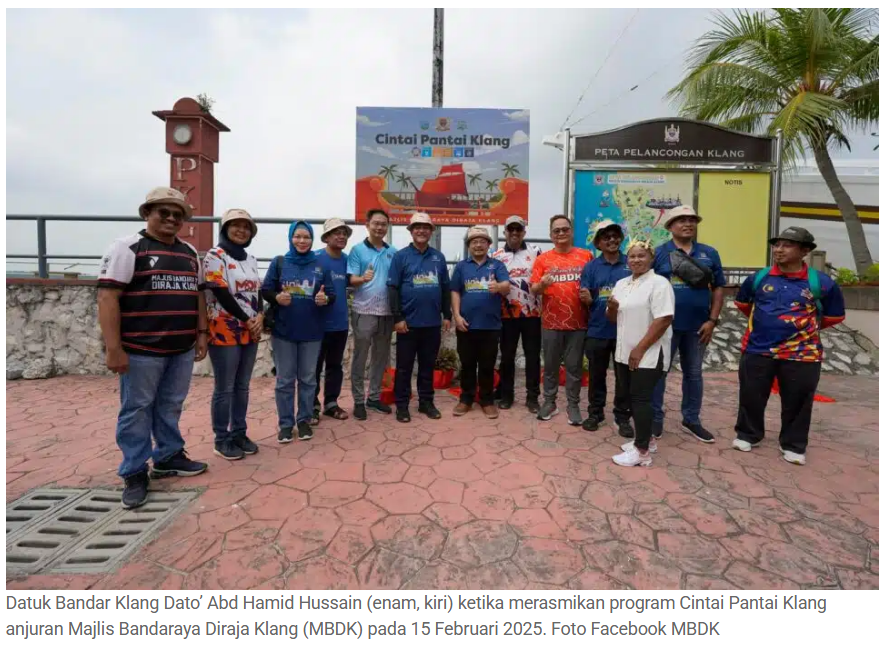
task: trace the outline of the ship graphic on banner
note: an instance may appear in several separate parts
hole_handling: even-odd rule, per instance
[[[529,111],[496,109],[404,108],[359,107],[357,112],[356,190],[355,220],[363,224],[368,210],[381,209],[389,214],[393,223],[405,224],[414,212],[427,212],[438,225],[502,224],[512,214],[528,220]]]

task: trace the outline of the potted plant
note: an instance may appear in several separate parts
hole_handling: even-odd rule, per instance
[[[454,375],[459,365],[459,359],[455,350],[442,347],[439,351],[435,364],[435,369],[433,375],[433,387],[436,389],[446,389],[450,387],[453,381]]]

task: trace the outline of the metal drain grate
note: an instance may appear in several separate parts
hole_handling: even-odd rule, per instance
[[[51,490],[36,490],[7,505],[6,512],[6,539],[8,543],[15,538],[17,533],[56,512],[61,508],[84,495],[87,491],[83,489],[53,489]]]
[[[32,574],[36,572],[106,572],[141,545],[176,513],[180,511],[196,496],[197,492],[151,492],[147,503],[135,510],[123,510],[120,503],[120,491],[104,490],[81,491],[79,496],[41,517],[26,523],[7,539],[6,574]],[[47,495],[58,494],[62,492],[44,490],[40,491],[43,500],[48,500]]]

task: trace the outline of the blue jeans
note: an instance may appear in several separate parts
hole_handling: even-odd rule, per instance
[[[308,422],[312,418],[313,406],[317,388],[316,369],[322,341],[296,342],[272,336],[274,362],[276,369],[275,396],[279,428],[293,428],[296,423]],[[295,422],[294,402],[295,382],[297,383],[297,418]]]
[[[116,440],[123,456],[118,472],[118,476],[125,477],[147,470],[147,462],[152,456],[154,463],[165,461],[184,449],[184,441],[179,428],[179,422],[184,402],[189,390],[194,362],[195,350],[190,351],[178,355],[159,357],[129,354],[129,368],[127,373],[120,375],[120,399],[121,403],[116,432]]]
[[[232,439],[234,435],[245,435],[247,430],[246,419],[249,400],[249,385],[255,363],[258,346],[255,342],[246,345],[209,346],[209,352],[214,374],[214,389],[211,406],[211,418],[216,443]]]
[[[704,358],[706,346],[700,343],[698,333],[693,331],[674,331],[671,344],[672,360],[678,351],[682,373],[682,390],[681,411],[684,423],[699,424],[703,395],[702,363]],[[666,382],[666,375],[663,375],[655,387],[653,398],[654,422],[661,423],[665,420],[663,407]]]

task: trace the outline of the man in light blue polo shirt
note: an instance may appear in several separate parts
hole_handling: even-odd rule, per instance
[[[350,283],[355,289],[352,306],[352,322],[354,338],[351,377],[354,406],[353,416],[358,420],[367,420],[367,408],[383,414],[391,414],[391,408],[380,401],[380,394],[383,375],[389,360],[393,322],[389,304],[387,283],[389,271],[396,249],[384,241],[389,228],[389,217],[383,210],[368,211],[366,224],[369,236],[362,242],[354,246],[348,257],[347,272],[350,276]],[[367,403],[365,399],[365,369],[370,349],[371,355],[369,370],[369,390]]]
[[[605,220],[596,225],[593,242],[600,255],[585,265],[580,278],[580,300],[590,308],[585,344],[585,355],[588,361],[589,375],[589,401],[588,416],[582,425],[585,431],[596,431],[605,419],[604,412],[607,394],[606,381],[611,358],[616,351],[617,326],[606,318],[607,301],[618,281],[631,275],[626,258],[620,250],[624,237],[622,227],[610,220]],[[626,438],[634,438],[634,430],[631,424],[631,408],[628,395],[622,394],[622,383],[618,382],[614,385],[616,392],[613,403],[613,415],[620,435]]]
[[[690,206],[683,205],[670,210],[666,216],[665,227],[672,233],[672,239],[658,247],[655,254],[654,271],[671,281],[675,296],[675,313],[672,325],[672,359],[676,350],[680,358],[682,377],[681,428],[703,443],[714,443],[714,435],[703,427],[700,420],[703,392],[702,364],[706,348],[718,323],[723,304],[723,287],[725,283],[720,256],[714,248],[696,241],[697,228],[702,219]],[[663,408],[666,379],[664,375],[655,388],[653,399],[654,417],[652,433],[656,439],[662,436],[664,422]],[[686,260],[686,264],[701,266],[707,276],[699,283],[690,284],[672,269],[673,255]],[[688,269],[681,272],[686,276],[691,275]]]

